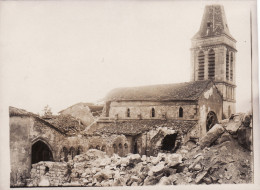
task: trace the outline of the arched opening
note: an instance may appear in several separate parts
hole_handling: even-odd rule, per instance
[[[161,150],[171,151],[175,147],[176,137],[177,139],[177,134],[175,133],[176,134],[171,134],[167,135],[163,138],[162,143]]]
[[[69,152],[71,156],[72,160],[75,156],[76,154],[75,148],[73,147],[71,147]]]
[[[203,51],[200,51],[198,55],[198,80],[204,80],[204,67],[205,57]]]
[[[98,144],[96,147],[97,150],[100,150],[100,146]]]
[[[218,122],[216,114],[212,111],[210,111],[207,116],[206,123],[206,130],[208,131]]]
[[[80,145],[77,149],[77,153],[75,154],[80,155],[83,151],[83,149]]]
[[[229,80],[229,51],[227,51],[226,54],[226,80]]]
[[[233,81],[233,54],[231,51],[230,64],[230,81]]]
[[[181,117],[182,119],[183,115],[183,108],[181,106],[179,109],[179,117]]]
[[[151,111],[151,116],[154,117],[155,117],[155,109],[153,107]]]
[[[133,154],[138,154],[138,148],[137,141],[135,141],[134,144],[133,150]]]
[[[211,49],[208,54],[208,79],[214,79],[215,77],[215,53],[213,49]]]
[[[67,162],[68,160],[68,156],[69,152],[67,148],[65,147],[63,147],[63,153],[64,161]]]
[[[124,145],[124,150],[125,148],[124,153],[125,155],[128,154],[128,146],[126,142]]]
[[[121,143],[119,145],[119,156],[123,156],[123,147]]]
[[[127,112],[127,117],[130,117],[130,109],[128,107]]]
[[[117,153],[117,145],[115,144],[113,144],[114,153]]]
[[[40,140],[36,142],[32,145],[32,153],[31,162],[32,164],[37,163],[41,161],[53,161],[53,156],[51,151],[49,147],[45,143]]]

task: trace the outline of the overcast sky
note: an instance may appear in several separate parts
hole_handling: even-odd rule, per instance
[[[250,110],[250,87],[251,83],[250,68],[250,7],[254,6],[254,1],[230,1],[226,2],[218,1],[207,2],[203,1],[73,1],[19,1],[5,2],[1,1],[0,6],[0,50],[1,98],[9,105],[40,114],[44,106],[48,104],[55,113],[78,102],[95,102],[103,98],[111,89],[119,87],[185,82],[190,80],[190,56],[191,38],[199,29],[205,5],[214,3],[223,4],[231,34],[237,41],[237,61],[236,65],[237,83],[237,112],[244,112]]]

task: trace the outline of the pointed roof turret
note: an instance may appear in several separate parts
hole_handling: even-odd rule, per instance
[[[224,7],[221,5],[207,5],[204,10],[203,18],[201,24],[199,31],[197,32],[193,38],[194,39],[211,37],[223,35],[225,35],[235,41],[236,41],[232,36],[229,31],[225,14]]]

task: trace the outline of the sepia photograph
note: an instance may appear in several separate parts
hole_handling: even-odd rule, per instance
[[[228,184],[237,189],[240,185],[256,185],[259,169],[258,139],[259,135],[259,102],[257,16],[256,0],[227,1],[213,0],[204,1],[158,0],[146,0],[122,1],[118,0],[54,1],[25,1],[0,1],[0,54],[1,146],[1,178],[1,189],[12,188],[38,188],[43,187],[64,189],[68,188],[97,187],[104,189],[111,187],[141,186],[145,188],[193,185],[188,187],[198,187]]]

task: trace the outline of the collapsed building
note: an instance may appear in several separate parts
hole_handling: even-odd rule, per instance
[[[160,152],[173,153],[182,145],[188,142],[196,143],[220,120],[230,117],[235,111],[235,64],[236,42],[229,32],[223,6],[219,5],[206,6],[200,29],[192,39],[191,58],[191,82],[114,89],[106,95],[104,107],[97,106],[85,103],[79,103],[61,111],[59,116],[42,117],[24,110],[10,107],[10,141],[11,163],[11,186],[15,186],[30,174],[32,164],[42,161],[67,161],[82,153],[94,148],[103,151],[108,155],[117,154],[122,157],[130,153],[150,156],[156,155]]]

